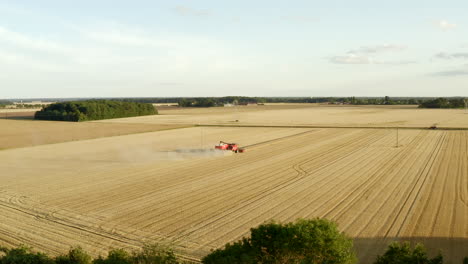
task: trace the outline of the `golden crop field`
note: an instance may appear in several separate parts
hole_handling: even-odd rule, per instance
[[[174,124],[193,124],[240,125],[293,126],[302,125],[306,126],[357,127],[404,127],[425,128],[435,125],[439,127],[447,127],[468,128],[468,113],[461,109],[420,109],[415,106],[363,106],[304,104],[276,104],[269,105],[210,108],[190,109],[171,107],[159,109],[161,116],[147,116],[98,121],[100,122]]]
[[[48,144],[98,138],[148,132],[185,127],[185,125],[179,125],[171,124],[167,125],[157,124],[145,124],[117,123],[113,124],[107,123],[88,122],[84,123],[43,121],[4,119],[0,119],[0,127],[2,131],[0,133],[0,150],[4,149]]]
[[[440,249],[448,262],[459,263],[468,253],[468,130],[399,129],[396,147],[396,129],[358,128],[368,122],[380,127],[396,120],[407,126],[427,125],[431,122],[462,127],[468,124],[468,117],[460,110],[442,110],[438,112],[423,112],[419,109],[388,108],[304,107],[271,107],[262,111],[259,106],[239,114],[237,110],[215,109],[209,114],[209,109],[181,110],[160,111],[162,115],[101,121],[86,123],[112,126],[122,124],[191,124],[198,119],[212,124],[241,115],[238,123],[287,125],[300,124],[320,125],[327,117],[336,116],[326,124],[346,125],[356,121],[356,128],[193,127],[8,149],[0,151],[0,245],[15,246],[22,243],[50,253],[63,253],[73,245],[79,245],[96,255],[117,247],[132,248],[141,246],[144,242],[169,241],[175,245],[178,253],[192,259],[198,259],[215,249],[249,234],[249,229],[270,220],[292,221],[298,218],[324,217],[337,221],[341,230],[353,238],[360,263],[370,263],[393,241],[421,241],[435,254]],[[239,154],[211,150],[219,140],[238,142],[248,150]],[[386,124],[373,121],[385,116]]]

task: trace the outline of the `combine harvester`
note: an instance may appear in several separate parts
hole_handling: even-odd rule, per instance
[[[215,149],[224,150],[230,150],[236,153],[241,153],[245,152],[245,149],[239,147],[237,143],[229,143],[222,141],[220,141],[218,145],[215,145]]]

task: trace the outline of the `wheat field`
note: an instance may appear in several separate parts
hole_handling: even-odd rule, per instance
[[[441,249],[446,260],[459,264],[468,251],[468,130],[445,130],[407,129],[398,131],[398,144],[395,129],[343,128],[191,127],[176,129],[0,150],[0,245],[15,246],[22,243],[53,254],[62,253],[74,245],[80,245],[95,255],[102,254],[111,248],[136,248],[147,242],[162,241],[172,243],[180,255],[196,260],[224,244],[248,235],[250,228],[270,220],[292,221],[298,218],[326,217],[337,222],[340,229],[353,238],[360,263],[370,263],[393,241],[423,242],[433,255]],[[212,146],[220,140],[237,142],[248,150],[241,154],[214,151]],[[159,123],[171,117],[169,111],[160,116],[102,121],[110,125],[125,122],[138,123],[151,118]],[[271,110],[271,118],[286,116],[282,111],[313,111],[306,108],[251,111],[265,116]],[[202,118],[216,120],[221,114],[200,114]],[[446,120],[457,120],[457,115],[450,116],[445,112]],[[420,111],[416,109],[396,109],[396,116],[401,111]],[[227,111],[224,118],[228,119],[236,113]],[[392,110],[382,110],[389,116]],[[405,120],[417,120],[412,115]]]
[[[127,123],[166,124],[197,124],[236,125],[295,126],[301,125],[306,126],[349,127],[400,127],[427,128],[434,125],[443,128],[468,128],[468,112],[462,109],[422,109],[415,106],[401,106],[397,105],[381,106],[322,105],[318,104],[274,104],[268,105],[211,108],[189,109],[173,107],[159,109],[160,116],[147,116],[98,121],[98,122]]]

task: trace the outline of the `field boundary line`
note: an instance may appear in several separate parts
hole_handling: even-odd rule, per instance
[[[261,142],[255,143],[250,145],[242,146],[243,148],[247,148],[254,147],[259,145],[263,145],[264,144],[278,141],[286,139],[291,138],[302,135],[308,134],[312,132],[317,132],[317,130],[310,130],[302,132],[296,134],[290,135],[285,136],[268,140]]]
[[[399,127],[391,126],[334,126],[312,125],[250,125],[222,124],[195,124],[194,127],[229,127],[244,128],[242,127],[249,128],[332,128],[355,129],[397,129],[420,130],[433,130],[429,127],[423,127],[421,126],[417,127],[413,127],[397,126]],[[456,131],[460,130],[461,131],[468,130],[468,127],[438,127],[434,130],[452,130]]]

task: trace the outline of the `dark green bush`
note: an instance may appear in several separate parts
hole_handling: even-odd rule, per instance
[[[438,255],[432,259],[428,257],[426,250],[422,244],[418,244],[412,249],[409,242],[399,243],[395,242],[395,243],[390,244],[388,249],[383,255],[378,257],[375,264],[443,264],[443,258],[441,254]]]
[[[46,120],[69,121],[83,121],[107,119],[157,114],[156,110],[152,104],[119,101],[99,100],[90,100],[88,101],[77,101],[57,103],[51,104],[45,107],[40,111],[36,112],[35,119]]]
[[[274,222],[261,225],[259,227],[251,229],[251,237],[243,239],[235,243],[226,245],[224,249],[219,249],[214,251],[203,259],[202,262],[207,264],[218,263],[261,263],[265,264],[272,263],[308,263],[312,264],[319,263],[336,264],[355,263],[356,259],[354,252],[352,250],[352,240],[347,237],[342,233],[338,231],[336,224],[325,219],[317,219],[310,220],[300,219],[293,223],[282,224]]]
[[[173,251],[170,247],[157,244],[153,244],[149,245],[145,245],[141,251],[134,252],[132,257],[133,263],[138,264],[175,264],[179,263]]]
[[[451,99],[447,98],[438,98],[431,100],[427,100],[423,102],[418,106],[421,108],[461,108],[465,107],[464,100],[460,98],[455,98]]]
[[[156,244],[144,246],[140,251],[134,251],[131,255],[126,251],[122,249],[118,249],[110,251],[107,258],[100,257],[94,260],[92,264],[175,264],[179,263],[172,249],[168,247]]]
[[[88,254],[80,247],[77,247],[70,249],[67,255],[58,256],[56,259],[56,263],[59,264],[91,264],[92,262],[92,257]]]
[[[106,258],[99,257],[93,261],[93,264],[132,264],[134,263],[130,254],[126,251],[122,249],[114,249],[116,250],[111,250]]]
[[[0,257],[0,264],[51,264],[55,263],[53,259],[49,258],[46,254],[40,253],[33,253],[29,247],[24,246],[20,246],[17,248],[10,249],[4,248],[0,248],[0,252],[5,256]]]

